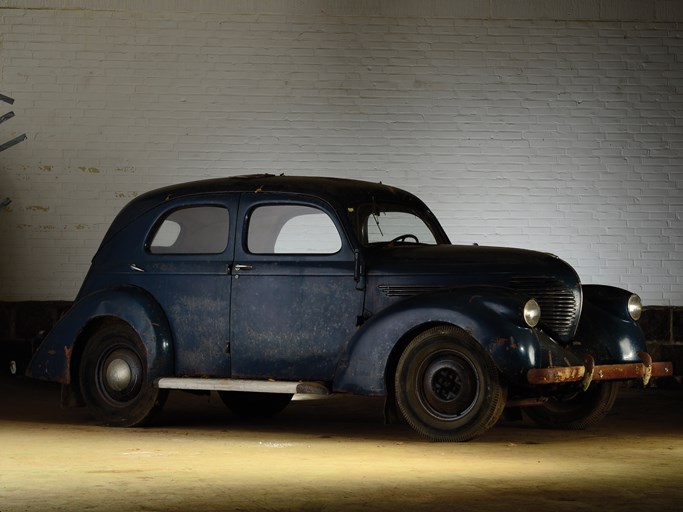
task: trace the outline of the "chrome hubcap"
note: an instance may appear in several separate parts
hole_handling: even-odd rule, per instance
[[[127,348],[115,347],[109,353],[104,355],[99,366],[98,386],[104,398],[113,405],[119,406],[135,399],[142,387],[144,372],[143,364],[135,352]]]
[[[105,377],[107,382],[108,387],[115,391],[123,391],[130,385],[132,378],[132,371],[130,366],[124,359],[115,359],[110,361],[106,369]]]

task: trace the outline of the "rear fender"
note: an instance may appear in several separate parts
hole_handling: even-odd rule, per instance
[[[114,289],[101,290],[79,299],[43,340],[30,361],[26,373],[28,377],[67,384],[71,384],[73,376],[77,375],[77,368],[71,368],[75,361],[75,354],[80,352],[89,332],[89,327],[98,321],[111,319],[128,323],[138,334],[147,351],[147,366],[150,380],[154,381],[160,377],[173,375],[174,365],[172,335],[166,318],[160,306],[149,293],[138,287],[127,286]]]
[[[369,319],[356,333],[349,342],[335,376],[334,391],[376,395],[384,395],[387,391],[387,379],[393,371],[392,362],[396,361],[405,346],[420,332],[432,326],[443,324],[453,325],[463,329],[491,355],[497,367],[510,383],[524,382],[526,370],[547,363],[549,357],[564,357],[567,353],[549,338],[539,331],[530,328],[522,321],[522,309],[527,297],[505,288],[487,287],[467,287],[414,296],[394,304]]]

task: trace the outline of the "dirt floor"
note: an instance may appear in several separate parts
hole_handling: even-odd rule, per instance
[[[680,510],[683,506],[683,391],[623,389],[612,413],[600,424],[587,431],[565,432],[537,429],[526,423],[500,424],[476,441],[459,444],[430,443],[419,439],[406,425],[383,425],[381,400],[345,397],[293,402],[279,417],[265,422],[245,422],[232,416],[217,398],[176,393],[172,395],[157,426],[144,429],[114,429],[97,426],[84,409],[59,409],[59,387],[21,378],[0,376],[0,512],[37,511],[253,511],[414,510],[540,510],[549,511],[618,510]]]

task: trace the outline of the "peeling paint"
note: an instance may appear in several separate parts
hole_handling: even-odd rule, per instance
[[[42,165],[44,166],[39,166],[38,169],[45,172],[52,172],[53,170],[53,166],[51,165]]]
[[[42,212],[46,212],[50,211],[50,207],[49,206],[31,205],[32,206],[28,206],[25,208],[27,211]]]
[[[98,174],[101,172],[98,168],[94,167],[79,166],[78,169],[82,172],[93,174]]]
[[[113,194],[117,198],[134,198],[138,196],[138,193],[133,191],[127,191],[129,192],[122,191],[118,191]]]

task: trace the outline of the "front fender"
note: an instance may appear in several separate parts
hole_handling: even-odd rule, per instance
[[[638,353],[647,350],[645,338],[640,326],[628,315],[627,302],[632,293],[619,288],[599,285],[585,285],[583,289],[584,303],[576,337],[577,343],[568,348],[590,354],[598,364],[618,364],[628,362],[641,362]]]
[[[556,361],[567,355],[556,343],[542,333],[525,325],[522,319],[522,308],[527,298],[509,289],[493,287],[467,287],[414,296],[394,304],[372,317],[357,331],[348,344],[336,373],[333,387],[335,391],[363,394],[382,395],[386,394],[386,379],[387,365],[396,347],[403,348],[407,342],[421,331],[433,325],[450,324],[464,329],[484,348],[490,353],[497,367],[510,383],[524,383],[527,370],[533,367],[547,365],[555,355]],[[570,363],[577,364],[581,361],[577,358]]]
[[[149,293],[138,287],[126,286],[115,289],[99,290],[78,300],[59,321],[42,342],[31,359],[26,372],[28,377],[70,385],[72,375],[71,368],[75,344],[85,329],[94,319],[114,318],[128,323],[137,333],[146,349],[149,377],[152,381],[163,376],[173,375],[174,362],[173,357],[173,339],[165,314],[157,302]]]

